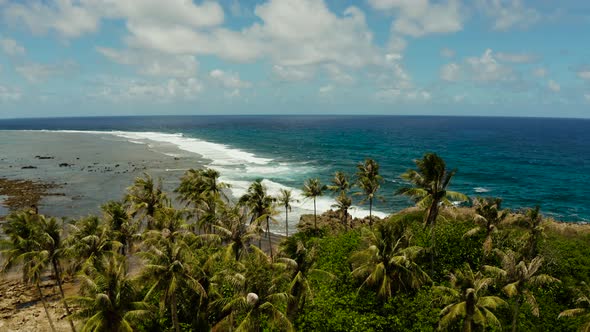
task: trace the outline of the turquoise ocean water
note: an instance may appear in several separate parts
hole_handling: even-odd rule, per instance
[[[413,165],[412,160],[420,157],[426,152],[436,152],[444,158],[450,168],[459,168],[451,187],[470,196],[492,196],[504,198],[504,206],[515,209],[540,205],[544,214],[566,221],[590,221],[590,120],[572,119],[389,116],[164,116],[159,117],[111,117],[89,118],[21,119],[0,120],[0,130],[106,131],[134,142],[154,141],[173,144],[184,150],[200,154],[208,161],[208,165],[221,171],[223,180],[231,184],[234,196],[242,195],[251,180],[262,178],[272,194],[285,187],[292,188],[297,192],[307,177],[319,177],[327,183],[334,172],[340,170],[353,174],[357,163],[368,157],[378,160],[385,181],[381,190],[383,201],[378,201],[375,208],[383,214],[393,212],[411,205],[408,200],[393,194],[403,183],[398,176]],[[319,201],[319,209],[328,209],[333,202],[329,196]],[[298,207],[302,212],[310,209],[310,202],[302,202]],[[354,213],[358,215],[365,213],[366,206],[359,206]]]

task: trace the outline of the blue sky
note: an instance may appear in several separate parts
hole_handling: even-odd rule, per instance
[[[569,0],[333,0],[199,1],[179,0],[0,0],[0,118],[69,116],[156,114],[401,114],[590,117],[590,2]]]

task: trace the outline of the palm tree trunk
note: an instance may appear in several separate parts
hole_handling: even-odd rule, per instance
[[[518,329],[518,322],[520,307],[520,300],[518,297],[514,306],[513,312],[512,327],[512,332],[516,332]]]
[[[57,262],[54,260],[52,263],[55,277],[57,281],[58,287],[61,294],[62,299],[66,312],[70,326],[73,332],[76,332],[76,330],[72,319],[70,310],[65,299],[65,294],[62,286],[60,269]]]
[[[317,221],[316,204],[316,199],[314,196],[314,227],[316,231],[318,230],[317,225]]]
[[[369,218],[369,225],[372,230],[372,223],[373,225],[372,218],[372,208],[373,200],[371,196],[369,199],[369,213],[370,211]]]
[[[273,254],[272,243],[270,234],[269,225],[270,221],[268,215],[267,217],[267,225],[266,229],[268,237],[269,252],[270,252],[271,261],[273,261]]]
[[[435,223],[436,218],[438,214],[439,206],[439,202],[438,200],[434,200],[431,205],[428,211],[426,218],[425,226]]]
[[[180,332],[177,310],[176,295],[174,291],[171,295],[171,312],[173,324],[174,328],[176,332]]]
[[[285,221],[286,231],[286,237],[289,237],[289,233],[288,216],[288,209],[289,208],[285,207],[286,217]]]
[[[47,317],[52,331],[55,332],[56,332],[55,325],[54,327],[53,321],[48,310],[47,304],[45,300],[45,298],[40,287],[39,282],[38,280],[36,283],[36,287],[37,289],[41,300]]]
[[[472,319],[471,317],[467,317],[464,319],[463,332],[471,332],[472,330]]]

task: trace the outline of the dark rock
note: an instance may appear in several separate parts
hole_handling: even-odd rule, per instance
[[[37,168],[36,166],[28,165],[29,166],[24,166],[20,168],[22,169],[37,169]]]
[[[35,158],[37,159],[44,160],[49,159],[53,159],[56,157],[52,156],[42,156],[36,155]]]
[[[59,167],[68,167],[73,166],[73,164],[65,163],[61,163],[60,162]]]

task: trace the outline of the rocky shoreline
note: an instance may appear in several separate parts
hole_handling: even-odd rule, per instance
[[[43,197],[48,196],[65,196],[65,193],[53,192],[51,191],[61,187],[54,183],[46,183],[32,180],[10,179],[0,177],[0,196],[4,196],[7,197],[0,202],[0,204],[10,211],[15,211],[30,208],[35,209]],[[0,213],[0,220],[2,220],[5,216]]]

